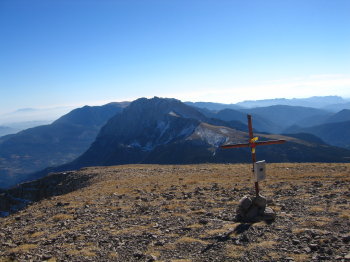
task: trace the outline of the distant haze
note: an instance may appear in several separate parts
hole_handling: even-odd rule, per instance
[[[23,122],[40,121],[44,121],[48,122],[56,120],[56,119],[74,109],[74,107],[58,107],[56,108],[44,108],[40,109],[32,108],[27,108],[19,109],[10,113],[0,114],[0,125],[8,125],[12,126],[17,124],[15,123]]]
[[[20,108],[14,111],[7,113],[0,114],[0,125],[7,126],[16,127],[20,126],[24,122],[33,122],[38,121],[44,123],[48,123],[53,121],[72,110],[81,106],[63,106],[59,107],[37,108]],[[257,107],[275,105],[285,105],[302,106],[320,108],[326,107],[332,105],[340,104],[339,107],[339,111],[342,109],[341,104],[345,103],[350,102],[350,99],[345,99],[339,96],[328,96],[326,97],[293,98],[292,99],[282,98],[269,99],[257,100],[251,100],[239,101],[233,105],[235,106],[252,108],[253,107]],[[200,102],[214,102],[211,100],[204,100]],[[91,106],[97,104],[87,104]],[[222,105],[221,107],[227,107]],[[189,101],[185,99],[184,101]],[[191,101],[193,102],[197,100]]]

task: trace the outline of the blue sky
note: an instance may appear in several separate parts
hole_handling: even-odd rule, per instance
[[[97,105],[113,101],[131,100],[140,97],[173,97],[186,101],[208,101],[232,103],[244,100],[284,97],[288,98],[330,95],[350,96],[350,0],[299,0],[201,1],[151,1],[64,0],[36,1],[0,0],[0,113],[28,107],[40,108],[63,106]]]

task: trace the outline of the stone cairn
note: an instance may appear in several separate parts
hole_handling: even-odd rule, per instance
[[[237,208],[237,210],[236,221],[241,222],[257,222],[262,221],[271,222],[275,220],[276,216],[275,212],[269,207],[267,207],[267,199],[260,194],[253,198],[246,196],[245,196],[241,199]]]

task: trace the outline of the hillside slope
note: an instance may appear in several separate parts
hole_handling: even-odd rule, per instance
[[[237,110],[231,109],[225,109],[218,111],[212,111],[205,109],[201,109],[202,113],[209,117],[216,118],[225,121],[238,121],[242,123],[246,123],[247,121],[247,114]],[[274,133],[279,131],[283,128],[282,127],[275,123],[267,119],[255,114],[253,117],[254,117],[254,129],[259,131],[262,132]],[[244,129],[247,130],[247,128]]]
[[[329,123],[344,122],[350,121],[350,109],[344,109],[336,113],[330,117],[325,121],[325,123]]]
[[[48,197],[29,206],[25,210],[0,220],[0,260],[5,261],[138,261],[282,261],[328,261],[346,261],[350,256],[348,246],[350,241],[349,228],[349,182],[350,164],[268,164],[267,169],[267,180],[260,183],[262,192],[268,199],[268,204],[277,214],[276,220],[269,225],[262,222],[253,224],[235,223],[234,218],[238,201],[245,195],[253,195],[253,184],[250,180],[251,166],[247,164],[223,165],[212,165],[205,164],[188,166],[133,165],[127,166],[90,168],[63,174],[54,174],[39,181],[22,185],[21,189],[10,191],[16,197]]]
[[[323,120],[332,115],[330,112],[324,110],[308,107],[297,106],[279,105],[274,106],[262,107],[240,110],[243,112],[259,116],[272,122],[278,129],[268,130],[268,132],[275,133],[279,133],[284,132],[285,129],[290,126],[295,125],[303,126],[307,125],[308,126]]]
[[[345,122],[341,122],[329,123],[315,126],[307,128],[293,128],[287,131],[293,133],[309,133],[318,137],[328,144],[339,147],[350,149],[350,138],[349,134],[350,126],[350,120]]]

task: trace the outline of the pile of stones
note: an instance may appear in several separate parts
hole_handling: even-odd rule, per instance
[[[252,198],[248,196],[244,196],[240,201],[236,211],[236,221],[241,222],[255,222],[264,221],[271,222],[275,220],[276,216],[275,212],[269,207],[267,207],[267,199],[263,196],[259,194],[259,195],[256,196]]]

